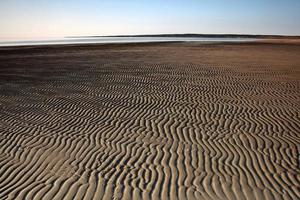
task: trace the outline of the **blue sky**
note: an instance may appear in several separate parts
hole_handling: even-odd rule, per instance
[[[205,33],[268,34],[300,35],[300,0],[186,0],[0,0],[0,39],[7,38],[39,38],[69,36],[90,35],[143,34],[176,33]]]

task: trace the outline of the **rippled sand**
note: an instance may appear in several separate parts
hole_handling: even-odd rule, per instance
[[[4,48],[0,49],[0,199],[24,200],[39,199],[76,199],[80,200],[97,199],[244,199],[250,200],[275,199],[300,199],[300,173],[300,111],[300,44],[249,43],[233,44],[165,43],[165,44],[98,45]]]

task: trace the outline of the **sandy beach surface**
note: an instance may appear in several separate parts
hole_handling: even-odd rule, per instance
[[[78,45],[23,47],[0,47],[0,199],[21,200],[48,200],[146,199],[261,200],[300,199],[300,42],[275,42],[269,41],[263,42],[227,43],[203,44],[194,42],[186,43],[121,44],[101,45]]]

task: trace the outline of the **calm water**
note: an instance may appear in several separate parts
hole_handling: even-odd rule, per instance
[[[131,43],[152,42],[162,42],[179,41],[192,42],[190,41],[205,42],[235,42],[252,41],[256,39],[246,38],[210,38],[204,37],[206,38],[196,37],[83,37],[81,38],[55,38],[51,39],[31,40],[8,40],[4,41],[4,40],[0,41],[0,46],[16,46],[39,45],[44,45],[67,44],[94,44],[123,43]]]

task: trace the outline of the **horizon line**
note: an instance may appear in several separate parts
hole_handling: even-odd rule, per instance
[[[207,34],[203,33],[161,33],[163,34],[157,33],[159,34],[127,34],[121,35],[123,34],[102,35],[92,35],[72,36],[64,36],[64,38],[75,38],[94,37],[169,37],[182,36],[189,37],[193,36],[198,37],[196,36],[209,37],[213,37],[217,36],[222,37],[271,37],[282,38],[287,37],[298,38],[298,36],[300,40],[300,35],[277,34],[245,34],[225,33],[211,33]]]

